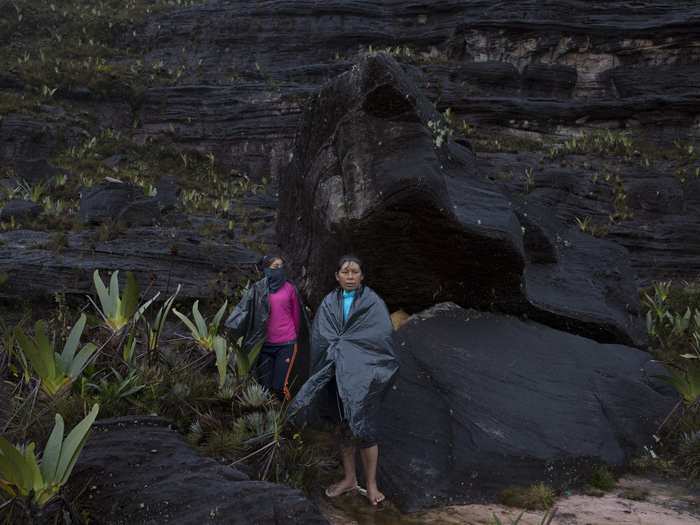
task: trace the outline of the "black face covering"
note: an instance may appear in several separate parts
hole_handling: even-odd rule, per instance
[[[286,282],[286,276],[284,268],[265,268],[263,271],[268,280],[270,291],[274,293]]]

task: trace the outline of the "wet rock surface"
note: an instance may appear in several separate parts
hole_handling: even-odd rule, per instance
[[[505,487],[544,482],[556,488],[570,488],[587,480],[592,467],[599,463],[620,467],[645,445],[651,444],[653,433],[677,400],[671,389],[655,376],[665,372],[647,353],[629,347],[604,344],[506,316],[462,309],[452,304],[442,304],[412,317],[394,336],[401,366],[397,382],[384,401],[381,439],[383,446],[380,466],[384,490],[399,508],[412,511],[441,504],[490,501]]]
[[[637,319],[638,302],[625,248],[584,234],[551,216],[548,210],[515,200],[504,188],[478,173],[474,152],[451,139],[439,114],[392,57],[381,53],[362,60],[356,69],[327,84],[307,109],[297,141],[293,161],[280,180],[280,209],[278,219],[278,239],[313,306],[333,284],[332,267],[344,252],[354,252],[362,258],[375,286],[391,309],[403,308],[413,312],[441,301],[528,315],[545,323],[605,341],[636,342],[643,340],[643,331]]]
[[[307,500],[300,491],[270,483],[250,480],[247,476],[234,468],[200,456],[188,446],[177,432],[171,429],[166,421],[153,417],[124,417],[96,422],[71,477],[70,487],[75,490],[87,487],[86,495],[81,500],[94,523],[105,524],[134,523],[152,524],[171,523],[187,524],[216,523],[268,525],[297,524],[302,525],[327,523],[314,504]]]

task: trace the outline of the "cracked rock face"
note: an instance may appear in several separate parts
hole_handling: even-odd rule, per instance
[[[541,481],[559,489],[586,482],[593,465],[604,463],[618,468],[642,446],[651,444],[652,434],[677,400],[671,388],[654,376],[666,373],[647,353],[626,346],[605,344],[507,316],[466,310],[448,302],[411,317],[394,336],[401,367],[398,380],[385,399],[381,433],[381,470],[383,489],[404,510],[415,510],[441,504],[458,504],[493,500],[500,490],[510,486],[527,485]]]
[[[594,4],[569,1],[458,2],[439,0],[418,4],[397,0],[334,0],[322,3],[276,0],[264,2],[228,0],[201,3],[150,14],[142,24],[113,33],[117,62],[106,64],[178,71],[178,80],[167,85],[150,85],[131,93],[126,85],[101,96],[78,84],[26,113],[20,109],[0,115],[0,168],[12,167],[20,178],[35,181],[36,168],[68,147],[80,145],[103,129],[114,129],[138,143],[161,139],[186,151],[212,152],[218,161],[255,181],[276,180],[286,169],[295,147],[295,136],[307,105],[324,83],[350,70],[369,49],[391,49],[424,95],[442,112],[450,108],[456,124],[466,123],[472,128],[478,175],[501,180],[510,194],[527,193],[529,202],[545,208],[572,227],[576,217],[607,225],[615,210],[614,200],[627,194],[631,216],[608,225],[608,239],[626,248],[641,286],[653,280],[693,279],[700,275],[700,211],[697,203],[700,157],[642,163],[649,151],[695,144],[700,137],[700,48],[697,44],[700,8],[695,1],[617,0]],[[598,153],[576,155],[565,167],[547,157],[547,142],[607,129],[645,139],[636,148],[641,154],[621,167],[600,165]],[[1,93],[24,97],[41,88],[10,69],[0,74]],[[607,171],[622,178],[617,190],[604,181]],[[572,184],[564,191],[558,185],[562,172]],[[520,143],[538,141],[535,153]],[[335,178],[323,189],[330,194]],[[367,110],[382,118],[376,106]],[[116,76],[114,87],[127,81]],[[589,189],[592,176],[599,182]],[[132,220],[143,222],[141,212]],[[530,172],[534,185],[525,180]]]
[[[382,53],[366,57],[357,67],[326,85],[308,107],[297,140],[293,162],[280,181],[280,210],[277,224],[279,241],[301,279],[303,290],[314,307],[332,286],[336,260],[344,253],[355,253],[365,261],[368,279],[392,309],[416,311],[441,301],[528,315],[548,324],[604,341],[631,342],[641,340],[636,293],[624,250],[611,243],[586,236],[548,216],[547,211],[516,200],[477,171],[473,151],[451,139],[444,121],[392,57]]]
[[[183,229],[151,227],[132,227],[117,238],[100,240],[91,232],[68,233],[62,246],[57,246],[49,233],[37,231],[15,230],[0,234],[0,267],[10,277],[0,291],[0,298],[22,297],[39,301],[49,290],[72,294],[82,294],[92,289],[92,271],[101,269],[104,279],[105,271],[120,270],[120,279],[125,284],[126,272],[133,272],[143,290],[148,289],[153,293],[159,292],[166,297],[174,292],[179,283],[183,286],[179,297],[198,298],[212,296],[217,290],[226,289],[232,290],[245,278],[258,259],[258,255],[239,244],[231,241],[223,242],[209,239],[190,229]]]

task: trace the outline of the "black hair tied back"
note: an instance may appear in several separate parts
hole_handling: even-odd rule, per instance
[[[338,263],[336,272],[339,272],[342,267],[347,263],[351,263],[353,262],[357,264],[360,268],[361,272],[364,273],[363,266],[361,260],[357,257],[353,255],[345,255],[340,258]]]
[[[284,263],[284,259],[280,255],[274,254],[269,254],[264,256],[263,256],[258,263],[261,270],[262,270],[269,267],[272,262],[277,259],[281,259]]]

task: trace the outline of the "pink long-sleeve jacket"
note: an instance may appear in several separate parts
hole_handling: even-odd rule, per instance
[[[286,281],[276,292],[268,294],[270,307],[269,318],[267,324],[267,333],[266,342],[269,344],[282,344],[294,341],[298,338],[300,319],[300,307],[296,292],[292,284]]]

